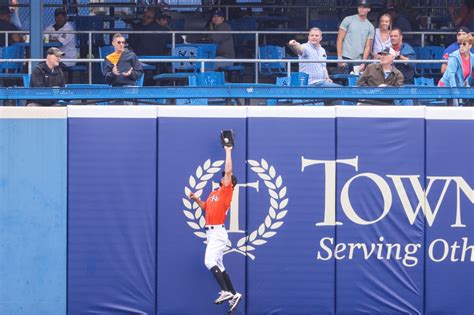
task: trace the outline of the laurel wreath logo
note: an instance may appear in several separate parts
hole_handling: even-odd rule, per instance
[[[270,205],[268,213],[263,222],[256,230],[238,240],[235,249],[232,245],[232,243],[229,239],[224,254],[236,252],[255,260],[255,255],[249,252],[256,250],[256,247],[267,243],[267,239],[275,236],[278,230],[284,223],[283,218],[288,214],[286,208],[290,198],[285,198],[287,193],[287,188],[283,184],[283,180],[281,175],[277,175],[275,168],[269,165],[265,158],[260,161],[252,160],[248,160],[251,170],[257,174],[259,178],[263,180],[270,197]],[[201,209],[196,202],[189,201],[188,197],[191,192],[191,189],[195,190],[195,196],[201,197],[203,189],[216,173],[220,171],[224,161],[220,160],[213,162],[209,158],[202,166],[198,166],[195,172],[195,176],[191,175],[188,182],[189,186],[185,186],[185,198],[182,198],[183,205],[186,209],[182,211],[188,220],[187,223],[194,231],[195,236],[206,239],[206,235],[202,230],[205,225],[205,218]]]

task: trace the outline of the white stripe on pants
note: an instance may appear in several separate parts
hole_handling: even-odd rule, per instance
[[[208,269],[210,269],[215,266],[216,266],[222,271],[226,270],[223,264],[223,257],[226,246],[228,239],[228,235],[225,227],[218,227],[206,231],[207,239],[207,245],[205,255],[205,264]]]

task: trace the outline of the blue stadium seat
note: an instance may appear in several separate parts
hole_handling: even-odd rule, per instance
[[[285,62],[259,62],[259,73],[264,76],[283,75],[287,75],[287,66]],[[286,53],[284,47],[271,45],[264,46],[259,46],[259,59],[286,59]]]
[[[444,48],[439,46],[427,46],[423,47],[418,47],[414,50],[417,54],[417,60],[439,60],[443,59]],[[417,63],[415,66],[415,74],[420,76],[441,77],[441,63],[422,63],[424,64]]]

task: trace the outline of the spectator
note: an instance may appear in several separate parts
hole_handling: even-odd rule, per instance
[[[138,25],[134,25],[133,28],[136,31],[155,31],[155,34],[131,34],[129,38],[129,44],[131,48],[138,56],[151,56],[164,55],[166,46],[166,34],[160,34],[158,33],[168,29],[163,28],[157,21],[156,16],[156,11],[152,8],[147,8],[144,13],[142,22]]]
[[[55,23],[46,27],[45,31],[51,32],[49,36],[50,41],[56,41],[62,44],[62,46],[58,48],[64,52],[64,58],[69,59],[76,59],[77,57],[78,51],[76,47],[76,38],[75,34],[67,33],[63,33],[63,31],[74,31],[73,27],[67,20],[68,16],[66,11],[62,8],[57,8],[54,13],[55,19]],[[77,63],[73,61],[69,61],[67,62],[61,62],[60,65],[64,71],[64,67],[72,67]]]
[[[403,36],[402,31],[398,28],[393,28],[390,32],[390,37],[391,45],[395,52],[396,53],[395,58],[397,60],[412,60],[416,59],[416,53],[411,45],[403,42]],[[404,77],[404,84],[413,84],[414,72],[414,68],[413,64],[409,63],[396,63],[395,66],[402,73]]]
[[[378,52],[391,45],[390,39],[391,21],[391,16],[388,14],[383,14],[379,19],[379,23],[378,28],[375,29],[375,33],[374,42],[372,53],[374,59],[377,59],[379,57]]]
[[[65,81],[63,73],[59,65],[61,58],[64,54],[61,50],[55,47],[52,47],[47,50],[47,54],[46,61],[40,63],[33,69],[30,82],[30,87],[65,87]],[[27,106],[49,106],[56,105],[58,100],[32,100]]]
[[[131,51],[125,50],[125,39],[122,35],[117,33],[113,37],[112,45],[115,47],[115,51],[104,58],[105,66],[104,72],[105,74],[105,82],[114,86],[135,86],[138,79],[140,79],[143,74],[143,68],[136,55],[136,54]]]
[[[19,31],[19,30],[15,25],[10,22],[10,10],[8,6],[0,6],[0,31]],[[13,43],[20,42],[21,42],[21,37],[19,33],[10,33],[8,37],[9,39],[8,41],[9,45]],[[0,47],[4,47],[5,45],[5,38],[4,34],[0,34]]]
[[[165,13],[162,13],[158,18],[158,24],[164,29],[169,31],[170,29],[170,24],[171,16],[170,16]]]
[[[386,87],[391,86],[395,87],[403,85],[403,74],[395,67],[393,62],[396,55],[396,52],[391,47],[387,47],[378,53],[380,56],[380,63],[376,63],[368,65],[365,71],[361,75],[357,82],[357,86],[365,86]],[[371,104],[388,105],[393,104],[393,101],[386,101],[380,100],[374,101],[366,100],[362,103]]]
[[[448,63],[446,71],[438,83],[438,86],[443,87],[466,87],[470,86],[470,81],[472,78],[472,68],[474,64],[474,54],[470,51],[474,43],[474,39],[471,34],[468,34],[460,36],[460,48],[449,55]],[[459,105],[459,100],[455,99],[454,98],[453,103],[455,106]]]
[[[368,59],[371,50],[375,32],[374,27],[368,19],[367,16],[370,11],[370,5],[369,0],[358,0],[358,14],[345,17],[340,26],[337,39],[337,56],[339,60],[346,59]],[[338,67],[343,67],[347,73],[351,71],[353,67],[353,63],[348,66],[344,62],[340,62]],[[363,71],[365,64],[360,64],[360,71]]]
[[[460,8],[457,13],[454,7],[450,6],[448,9],[450,13],[453,23],[455,27],[466,26],[464,27],[469,27],[470,25],[474,20],[474,0],[465,0]]]
[[[158,18],[158,23],[163,29],[163,31],[171,31],[170,24],[171,18],[172,17],[163,12]],[[165,44],[168,45],[172,44],[172,38],[173,34],[162,34],[162,35],[165,39]],[[184,42],[182,37],[180,36],[175,36],[175,44],[180,44]]]
[[[446,86],[453,87],[470,86],[469,82],[470,82],[472,74],[472,69],[474,65],[474,54],[472,50],[474,42],[474,37],[469,33],[459,36],[460,42],[459,49],[451,53],[449,56],[447,68],[443,76],[440,80],[438,86]]]
[[[448,60],[450,54],[455,51],[459,50],[462,36],[469,34],[470,34],[470,30],[467,27],[463,26],[458,28],[457,33],[457,41],[448,46],[445,50],[443,54],[443,59]],[[446,70],[448,64],[444,63],[443,63],[441,67],[441,73],[444,74]],[[471,52],[473,52],[474,54],[474,48],[471,48]]]
[[[323,37],[322,32],[319,28],[311,28],[308,35],[308,39],[307,43],[301,44],[295,40],[292,40],[288,43],[290,47],[298,56],[300,60],[304,60],[325,61],[327,58],[326,52],[320,43]],[[340,85],[333,83],[328,74],[326,63],[305,63],[299,63],[299,71],[309,74],[308,84],[325,87],[336,86],[340,86]]]
[[[216,33],[211,35],[211,41],[217,45],[217,51],[216,55],[217,59],[229,59],[235,58],[235,53],[234,48],[233,37],[231,33]],[[233,30],[231,27],[225,20],[223,12],[218,10],[213,13],[211,24],[210,23],[209,27],[211,31],[225,31],[229,32]],[[216,62],[216,69],[222,68],[233,65],[233,62]]]
[[[22,25],[18,15],[18,7],[9,7],[10,15],[10,22],[14,25],[19,29],[21,29]],[[18,1],[16,0],[0,0],[0,6],[18,5]]]

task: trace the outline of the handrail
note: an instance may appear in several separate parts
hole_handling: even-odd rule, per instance
[[[291,64],[296,63],[322,63],[333,64],[341,62],[341,60],[309,60],[287,59],[262,59],[258,58],[252,59],[240,59],[236,58],[232,59],[224,59],[218,58],[214,59],[198,58],[186,58],[178,59],[174,58],[162,59],[145,59],[140,59],[138,60],[144,63],[168,63],[184,61],[188,63],[199,62],[201,72],[206,72],[205,64],[208,63],[231,62],[238,63],[253,63],[257,65],[259,63],[287,63],[287,76],[291,77]],[[0,63],[5,62],[28,62],[28,73],[31,74],[32,70],[32,63],[44,61],[46,59],[30,59],[27,58],[23,59],[0,59]],[[442,59],[443,60],[394,60],[394,63],[426,64],[441,63],[447,63],[447,60]],[[89,69],[92,63],[96,63],[103,62],[103,59],[96,58],[82,59],[79,58],[75,59],[62,59],[62,61],[71,61],[89,63]],[[356,59],[352,60],[343,60],[344,63],[358,64],[365,63],[380,63],[380,60],[368,59]],[[258,83],[258,67],[256,67],[255,83]],[[89,73],[89,83],[91,83],[91,73]]]
[[[20,88],[16,87],[0,88],[0,98],[5,99],[20,100],[49,99],[75,100],[86,99],[92,100],[131,99],[150,99],[165,98],[169,99],[190,98],[231,98],[264,99],[292,98],[301,99],[460,99],[474,99],[474,90],[466,87],[458,87],[454,88],[444,87],[330,87],[298,86],[288,87],[272,85],[262,85],[254,84],[234,85],[230,84],[219,86],[151,87],[105,87],[100,89],[80,88]]]

